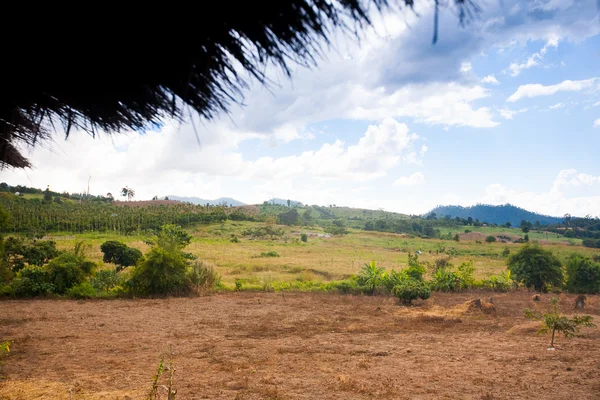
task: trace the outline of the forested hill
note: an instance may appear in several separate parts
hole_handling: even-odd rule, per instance
[[[563,222],[565,218],[548,216],[536,213],[508,204],[498,206],[478,204],[478,205],[468,207],[456,206],[439,206],[433,209],[430,213],[435,213],[438,218],[444,216],[449,216],[453,218],[457,217],[467,219],[470,217],[474,220],[478,219],[479,221],[494,224],[504,224],[509,221],[513,226],[519,226],[522,220],[534,223],[538,220],[542,225],[555,224]]]

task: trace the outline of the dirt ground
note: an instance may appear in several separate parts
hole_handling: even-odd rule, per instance
[[[541,304],[530,301],[531,293],[520,292],[507,294],[464,293],[460,294],[434,294],[432,298],[413,307],[400,307],[390,298],[320,294],[232,293],[193,298],[93,301],[41,300],[0,302],[0,339],[14,340],[12,351],[1,366],[0,399],[145,399],[161,356],[172,345],[175,369],[173,386],[178,390],[177,399],[441,399],[600,399],[600,328],[585,329],[581,336],[567,340],[558,335],[556,351],[548,351],[549,337],[535,334],[538,325],[522,317],[524,307],[543,308],[548,306],[550,295],[544,295]],[[467,300],[491,295],[496,309],[495,315],[467,310],[464,304]],[[600,323],[600,296],[589,296],[585,311]],[[561,300],[566,312],[572,312],[573,296],[562,295]]]

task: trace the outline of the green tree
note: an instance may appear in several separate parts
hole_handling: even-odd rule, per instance
[[[44,192],[43,201],[46,203],[51,203],[52,201],[52,194],[50,191],[49,186],[48,185],[46,189]]]
[[[181,250],[190,244],[192,236],[185,231],[182,227],[171,224],[166,224],[161,227],[161,229],[157,235],[156,242],[157,246],[164,249],[168,251],[177,251]]]
[[[573,254],[568,258],[566,266],[566,287],[568,291],[578,293],[586,293],[591,294],[600,293],[600,263],[595,262],[578,254]]]
[[[507,221],[505,225],[507,228],[510,228],[512,225],[510,221]]]
[[[549,251],[542,248],[536,245],[526,245],[517,252],[508,258],[508,268],[511,272],[515,281],[523,283],[527,287],[532,287],[538,291],[545,291],[548,285],[560,286],[562,282],[563,278],[562,270],[560,260]]]
[[[103,254],[103,261],[107,263],[112,263],[117,266],[116,270],[120,271],[127,267],[136,265],[136,264],[142,256],[141,251],[137,249],[128,247],[126,244],[116,241],[107,241],[101,244],[100,248]]]
[[[487,236],[485,240],[487,244],[488,243],[492,243],[497,241],[495,240],[497,240],[495,236],[489,235],[491,236]]]
[[[592,317],[588,315],[584,316],[576,316],[571,319],[561,314],[558,305],[558,298],[552,298],[551,301],[552,309],[548,312],[543,314],[527,309],[525,310],[525,314],[528,318],[542,321],[542,326],[538,332],[540,334],[551,333],[551,341],[550,348],[554,348],[555,332],[563,333],[565,338],[573,337],[579,330],[581,326],[588,327],[595,327],[592,321]]]

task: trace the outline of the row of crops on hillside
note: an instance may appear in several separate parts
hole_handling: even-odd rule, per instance
[[[185,227],[200,223],[215,223],[222,222],[228,219],[237,220],[254,220],[254,215],[246,210],[217,206],[194,205],[185,203],[167,206],[161,205],[152,205],[141,207],[134,207],[118,206],[108,203],[101,202],[61,203],[46,203],[36,200],[1,197],[0,205],[9,215],[9,219],[4,229],[5,233],[28,232],[65,232],[74,233],[97,232],[114,232],[120,234],[129,234],[137,231],[156,230],[166,224],[173,224]]]

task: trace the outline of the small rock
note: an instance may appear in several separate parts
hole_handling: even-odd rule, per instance
[[[407,353],[411,353],[413,351],[411,349],[407,349],[406,351]]]
[[[570,367],[567,367],[566,369],[567,371],[571,371],[574,370]]]

